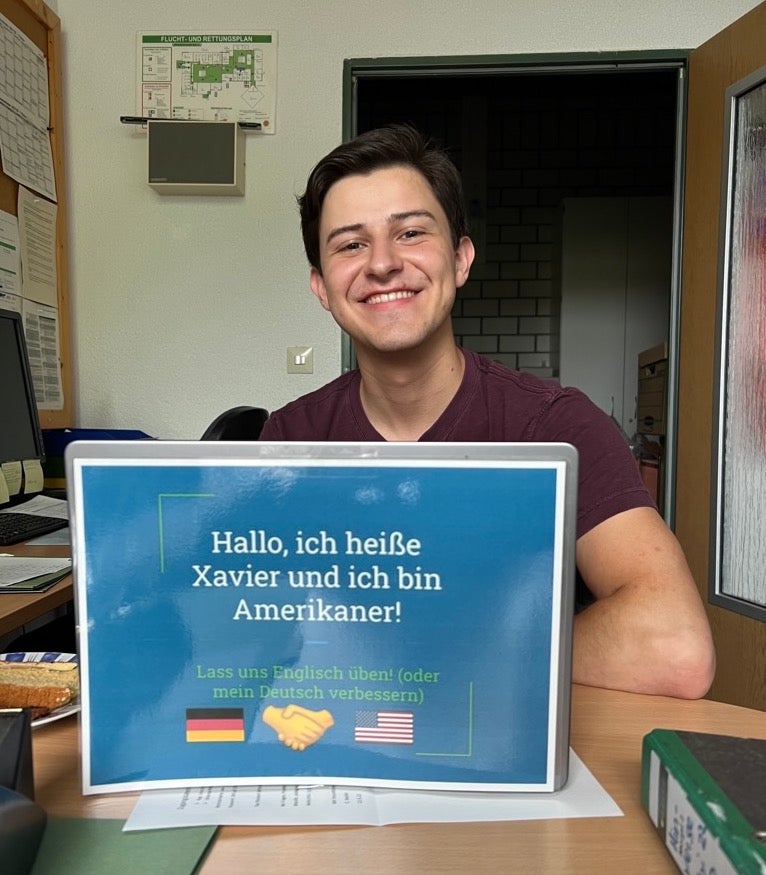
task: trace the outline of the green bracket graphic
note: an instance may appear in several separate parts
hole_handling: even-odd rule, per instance
[[[166,494],[160,493],[158,496],[158,527],[159,545],[160,573],[164,573],[165,569],[164,544],[163,511],[163,500],[173,498],[210,498],[215,497],[215,494],[200,494],[170,493]]]
[[[416,752],[415,756],[432,757],[472,757],[473,727],[473,682],[469,682],[468,687],[468,727],[467,752]]]

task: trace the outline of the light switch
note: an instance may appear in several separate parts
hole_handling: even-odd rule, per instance
[[[287,373],[313,373],[313,347],[299,346],[297,347],[289,347],[287,350]]]

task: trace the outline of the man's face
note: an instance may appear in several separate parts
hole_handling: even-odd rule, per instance
[[[430,339],[452,335],[450,316],[456,290],[466,282],[474,250],[469,238],[462,238],[455,252],[446,215],[423,176],[410,167],[398,166],[341,179],[329,189],[324,202],[319,230],[322,273],[311,270],[311,289],[359,347],[388,353],[414,349]]]

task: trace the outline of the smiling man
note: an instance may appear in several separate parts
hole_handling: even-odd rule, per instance
[[[704,695],[713,680],[715,657],[705,612],[679,544],[657,512],[625,442],[609,418],[577,390],[514,371],[456,345],[450,320],[456,292],[467,280],[474,255],[466,221],[460,176],[449,158],[408,125],[393,125],[366,133],[332,151],[314,167],[299,203],[312,292],[353,340],[359,368],[273,413],[260,435],[263,440],[408,441],[548,441],[572,443],[579,452],[577,568],[591,602],[574,617],[573,679],[577,682],[633,691],[692,698]]]

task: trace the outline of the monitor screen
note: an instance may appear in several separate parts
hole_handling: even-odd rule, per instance
[[[21,316],[18,312],[0,309],[0,463],[33,459],[44,460],[44,450]]]

